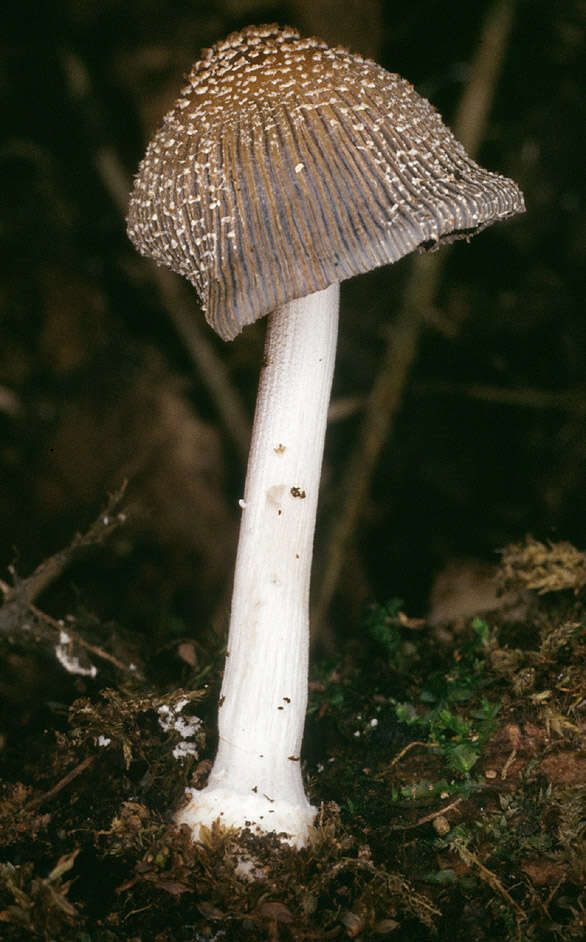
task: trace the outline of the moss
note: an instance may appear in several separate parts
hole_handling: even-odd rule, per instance
[[[13,746],[9,769],[22,769],[0,792],[0,919],[7,942],[35,938],[71,942],[126,939],[166,941],[187,939],[282,940],[343,938],[412,940],[581,939],[584,927],[584,730],[579,711],[584,699],[584,595],[562,579],[545,595],[522,584],[524,604],[520,621],[474,620],[436,642],[433,629],[403,613],[398,601],[370,609],[359,638],[312,671],[304,767],[312,799],[320,808],[311,845],[299,853],[273,839],[211,828],[197,845],[173,824],[172,814],[186,785],[203,785],[214,750],[215,692],[201,681],[218,671],[216,663],[194,665],[188,685],[169,692],[169,660],[146,676],[109,675],[107,687],[85,681],[66,704],[44,716],[45,731],[24,723],[22,740]],[[237,861],[246,860],[252,880],[237,873]],[[504,555],[504,577],[510,577],[510,556]],[[27,756],[28,735],[35,749]]]
[[[571,589],[577,592],[586,586],[586,554],[566,542],[545,544],[528,536],[523,543],[509,545],[501,554],[501,563],[499,577],[500,584],[505,589],[518,589],[527,588],[541,593],[556,592],[565,589]]]

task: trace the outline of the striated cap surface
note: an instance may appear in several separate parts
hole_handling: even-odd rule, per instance
[[[443,123],[438,113],[407,81],[342,48],[330,48],[317,38],[301,38],[293,28],[250,27],[207,50],[194,66],[181,95],[150,144],[135,179],[128,215],[128,235],[141,253],[185,276],[195,287],[209,323],[223,339],[232,339],[247,325],[289,301],[384,264],[394,262],[417,247],[465,237],[524,209],[522,193],[511,180],[478,167]]]

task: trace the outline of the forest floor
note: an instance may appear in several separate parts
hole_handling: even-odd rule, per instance
[[[214,754],[216,705],[224,653],[186,636],[153,653],[144,637],[104,623],[82,609],[61,619],[42,610],[42,587],[60,574],[79,550],[102,540],[107,528],[125,524],[114,503],[89,532],[26,578],[1,586],[5,600],[0,612],[2,718],[0,816],[0,936],[8,942],[35,939],[81,942],[201,940],[467,940],[582,940],[586,932],[585,866],[585,694],[586,556],[567,544],[547,545],[530,540],[503,550],[498,576],[504,604],[494,612],[438,627],[407,616],[398,600],[370,608],[354,638],[333,655],[312,665],[303,767],[310,798],[319,809],[310,846],[298,852],[274,839],[213,829],[196,844],[172,822],[186,785],[203,786]],[[255,879],[238,876],[235,861],[245,853],[255,860]]]

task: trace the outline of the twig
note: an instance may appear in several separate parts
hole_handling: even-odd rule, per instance
[[[72,563],[83,550],[99,545],[127,520],[127,515],[116,510],[126,490],[126,481],[120,489],[109,497],[106,509],[102,511],[86,533],[77,534],[70,545],[42,562],[29,577],[20,580],[11,566],[14,583],[12,586],[0,580],[0,587],[4,600],[0,608],[0,634],[9,635],[15,633],[26,634],[36,642],[41,640],[52,645],[61,644],[63,632],[68,636],[68,642],[81,647],[95,656],[110,663],[119,670],[138,676],[137,667],[126,664],[102,648],[86,641],[73,629],[72,625],[56,619],[36,606],[34,602]],[[34,620],[34,631],[32,631],[27,615],[32,615]]]
[[[508,757],[505,762],[501,771],[501,780],[506,780],[508,772],[517,755],[517,750],[513,749]]]
[[[557,882],[553,887],[547,897],[543,904],[547,911],[556,894],[566,879],[566,877],[564,874]]]
[[[137,675],[137,669],[125,664],[113,655],[98,646],[93,645],[86,641],[73,629],[69,623],[67,625],[44,612],[39,609],[33,604],[29,604],[28,608],[36,618],[50,625],[54,630],[60,634],[64,632],[69,636],[70,641],[80,646],[102,660],[106,660],[118,669],[125,672],[129,672]]]
[[[425,319],[432,307],[442,271],[449,256],[445,248],[441,253],[415,256],[402,305],[393,323],[384,357],[367,402],[362,426],[339,488],[338,508],[326,544],[326,558],[313,612],[314,637],[318,635],[333,597],[337,590],[348,546],[353,539],[359,519],[383,445],[390,437],[395,417],[401,405],[412,367],[417,355]],[[460,101],[453,130],[473,157],[483,137],[487,119],[504,59],[512,22],[515,0],[495,0],[484,23],[471,71],[471,79]]]
[[[193,292],[189,292],[180,278],[168,270],[149,263],[152,280],[156,285],[165,309],[195,366],[198,374],[206,386],[224,426],[236,448],[241,459],[246,462],[250,441],[250,424],[248,416],[239,396],[231,382],[224,362],[218,357],[200,325],[201,312],[195,303]]]
[[[529,387],[516,389],[480,384],[456,384],[438,381],[431,383],[417,383],[412,390],[417,395],[437,397],[441,395],[471,398],[485,402],[535,409],[550,409],[564,411],[580,415],[586,412],[586,387],[581,387],[557,392],[553,392]]]
[[[486,126],[502,70],[516,6],[516,0],[494,0],[486,16],[475,55],[472,63],[470,79],[465,88],[459,103],[453,127],[455,134],[472,157],[476,155],[484,137]]]
[[[465,864],[476,867],[482,880],[490,885],[492,889],[499,893],[512,909],[514,909],[518,916],[522,920],[526,920],[527,914],[511,896],[505,888],[497,876],[484,865],[475,854],[459,842],[454,842],[451,846],[459,855]]]
[[[115,513],[116,509],[123,497],[126,489],[126,481],[119,489],[110,495],[105,510],[101,512],[86,533],[76,535],[69,546],[40,563],[31,575],[24,579],[19,579],[11,566],[11,572],[14,579],[14,586],[8,587],[2,582],[2,589],[4,596],[4,605],[0,611],[0,633],[7,630],[7,611],[11,606],[28,607],[52,583],[60,577],[82,550],[99,545],[121,525],[126,522],[127,517],[125,513]]]
[[[97,759],[99,755],[95,754],[90,756],[85,759],[59,781],[52,789],[40,796],[38,796],[26,804],[24,810],[31,810],[52,799],[65,787],[94,763]]]
[[[163,306],[217,409],[221,420],[242,459],[246,461],[250,437],[250,425],[247,413],[236,390],[230,380],[225,364],[216,354],[204,331],[200,326],[201,312],[196,305],[193,292],[188,291],[180,278],[167,270],[145,262],[145,268],[157,290]],[[123,218],[126,216],[131,183],[115,148],[99,140],[94,142],[95,166],[104,187]],[[96,122],[89,119],[101,110],[93,99],[94,93],[89,72],[84,62],[70,51],[65,54],[63,61],[71,95],[88,115],[88,127],[95,127]]]
[[[437,748],[440,744],[433,742],[413,741],[409,743],[395,755],[386,768],[390,769],[400,761],[408,751],[415,747],[430,748]]]
[[[443,808],[433,812],[417,820],[416,822],[404,825],[395,825],[390,829],[394,830],[403,831],[417,828],[429,822],[455,808],[462,802],[462,798],[460,797],[455,800]]]
[[[329,536],[326,540],[326,557],[312,616],[313,636],[314,640],[319,634],[332,599],[337,590],[344,561],[348,553],[348,547],[353,538],[383,443],[388,439],[393,421],[402,399],[403,394],[418,348],[421,325],[418,310],[408,298],[392,327],[392,340],[389,345],[383,363],[367,401],[364,417],[357,444],[349,460],[339,489],[340,495]],[[428,259],[432,266],[437,265],[438,254]],[[419,290],[423,288],[425,279],[421,278]],[[415,288],[418,282],[414,278],[411,284]],[[418,257],[414,262],[419,263],[423,260]]]

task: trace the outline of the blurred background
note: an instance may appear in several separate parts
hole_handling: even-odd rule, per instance
[[[47,607],[61,613],[80,606],[162,641],[224,628],[229,599],[249,422],[253,411],[265,327],[256,325],[225,345],[206,326],[191,288],[156,272],[136,254],[125,235],[125,200],[140,158],[201,50],[247,24],[277,21],[360,53],[405,76],[474,144],[478,161],[513,178],[525,193],[527,213],[440,253],[429,293],[417,303],[422,264],[410,259],[346,283],[342,290],[341,330],[316,541],[314,593],[323,599],[319,620],[326,639],[354,630],[365,603],[400,596],[411,615],[424,615],[443,593],[479,580],[500,547],[529,533],[541,539],[569,540],[584,548],[586,527],[586,322],[584,316],[585,222],[583,124],[585,3],[580,0],[294,0],[279,2],[248,0],[57,0],[8,2],[0,40],[2,64],[0,363],[0,579],[12,564],[23,575],[89,525],[112,490],[127,478],[131,522],[54,585]],[[366,482],[355,525],[341,543],[335,528],[348,502],[370,390],[395,361],[402,363],[384,445]],[[341,569],[332,563],[331,545],[341,546]],[[466,92],[476,90],[468,104],[472,127],[466,127]]]

